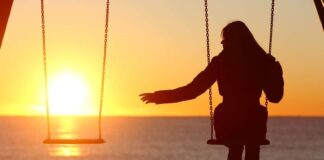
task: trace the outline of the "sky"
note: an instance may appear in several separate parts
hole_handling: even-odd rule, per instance
[[[110,7],[107,70],[103,110],[103,115],[126,116],[209,116],[208,96],[207,92],[193,100],[172,104],[159,105],[151,104],[145,104],[140,101],[139,93],[150,92],[162,89],[173,89],[187,84],[207,66],[205,35],[204,6],[203,0],[110,0]],[[56,114],[97,114],[99,109],[100,87],[103,47],[105,8],[105,0],[45,0],[45,12],[49,86],[50,91],[50,112]],[[324,116],[324,66],[322,60],[324,59],[323,32],[313,1],[277,0],[276,4],[274,21],[273,54],[283,67],[285,84],[285,96],[279,104],[269,104],[269,116]],[[42,53],[40,1],[30,0],[15,0],[12,8],[0,54],[0,89],[0,115],[45,115],[45,100]],[[216,56],[222,49],[221,42],[221,30],[227,23],[237,20],[245,22],[261,46],[267,51],[268,46],[271,2],[264,0],[232,1],[213,1],[209,0],[209,10],[211,49],[212,56]],[[214,106],[222,101],[222,97],[218,95],[217,85],[213,85],[213,96]]]

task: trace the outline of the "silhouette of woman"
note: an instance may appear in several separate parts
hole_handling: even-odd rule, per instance
[[[222,32],[222,39],[223,51],[217,56],[215,56],[205,70],[198,74],[191,83],[185,86],[171,90],[163,90],[152,93],[144,93],[140,95],[142,100],[147,103],[154,103],[158,104],[167,103],[173,103],[193,99],[204,92],[217,80],[220,95],[223,97],[223,102],[216,107],[214,114],[214,127],[216,131],[216,138],[229,148],[228,160],[242,160],[243,146],[245,146],[245,160],[259,160],[260,144],[259,142],[265,139],[266,131],[267,111],[264,107],[260,105],[259,99],[263,89],[271,102],[279,103],[283,95],[283,85],[282,70],[280,64],[276,65],[268,65],[275,64],[275,58],[267,54],[258,44],[250,31],[244,23],[240,21],[234,21],[226,26]],[[276,81],[272,81],[271,77],[269,77],[269,70],[275,70],[279,76]],[[279,83],[279,85],[271,85],[271,83]],[[280,86],[275,88],[272,86]]]

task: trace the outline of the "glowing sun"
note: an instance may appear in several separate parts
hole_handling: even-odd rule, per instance
[[[87,86],[83,79],[77,75],[71,72],[63,72],[54,77],[49,82],[49,99],[50,113],[56,115],[82,115],[89,114],[93,113],[93,109],[90,105],[89,95],[89,91]]]

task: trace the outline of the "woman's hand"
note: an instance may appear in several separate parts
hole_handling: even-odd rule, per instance
[[[157,97],[155,93],[142,93],[141,95],[140,93],[141,99],[142,101],[147,104],[150,103],[156,103],[157,99]]]

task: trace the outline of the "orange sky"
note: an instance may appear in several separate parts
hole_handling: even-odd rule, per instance
[[[189,0],[136,0],[111,0],[111,9],[109,29],[108,60],[103,115],[170,116],[207,116],[209,112],[207,93],[193,100],[180,103],[163,105],[143,104],[138,97],[140,93],[158,90],[175,88],[188,83],[206,66],[206,62],[203,1]],[[270,104],[269,115],[310,116],[324,116],[324,66],[322,60],[324,59],[323,32],[313,1],[278,1],[276,7],[273,54],[281,63],[284,69],[285,87],[285,96],[280,104]],[[89,1],[63,0],[45,1],[49,76],[49,81],[53,81],[57,77],[67,72],[72,73],[78,80],[82,81],[82,87],[86,89],[86,97],[81,98],[83,107],[88,107],[88,113],[95,113],[99,102],[101,65],[102,61],[105,2],[104,0]],[[0,86],[2,90],[0,94],[0,115],[35,115],[44,114],[44,91],[42,53],[41,43],[40,2],[32,0],[15,0],[0,53]],[[216,55],[221,51],[220,38],[221,29],[229,22],[236,20],[243,20],[252,31],[259,43],[267,50],[269,31],[270,1],[251,0],[243,4],[233,1],[210,1],[210,24],[212,55]],[[214,103],[218,104],[221,100],[215,84],[214,89]],[[62,93],[68,92],[61,88]]]

